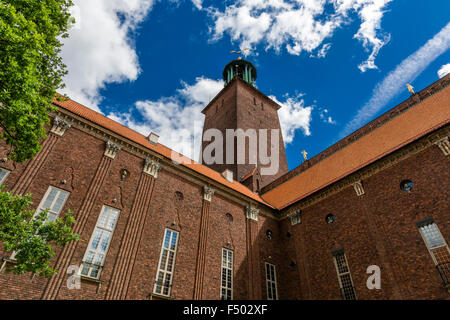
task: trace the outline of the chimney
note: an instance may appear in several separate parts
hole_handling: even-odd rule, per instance
[[[231,170],[227,169],[226,170],[222,172],[222,176],[227,180],[230,182],[233,182],[233,172]]]
[[[147,138],[149,142],[156,145],[158,143],[159,135],[156,134],[152,132],[150,132],[149,136]]]

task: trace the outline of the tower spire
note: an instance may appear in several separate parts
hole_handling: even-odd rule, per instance
[[[232,61],[226,65],[223,71],[223,79],[226,86],[233,78],[237,76],[246,82],[254,86],[257,75],[256,69],[251,62],[243,59],[238,59]]]

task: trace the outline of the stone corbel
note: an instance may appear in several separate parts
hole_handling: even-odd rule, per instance
[[[359,196],[360,196],[364,194],[365,192],[364,193],[364,188],[363,188],[361,180],[359,181],[358,181],[352,184],[353,187],[358,197]]]
[[[159,171],[160,171],[161,167],[161,165],[157,160],[150,158],[146,158],[145,160],[143,172],[152,176],[156,179]]]
[[[63,135],[67,129],[71,127],[72,123],[67,120],[62,118],[58,116],[56,116],[53,121],[53,126],[50,131],[50,132],[55,134],[59,136],[63,136]]]
[[[436,142],[434,143],[438,146],[445,156],[449,155],[450,153],[450,143],[449,138],[448,136],[444,138],[439,140]]]
[[[119,145],[109,140],[109,141],[106,142],[106,146],[105,150],[104,155],[113,159],[114,159],[117,154],[121,148]]]
[[[300,224],[301,222],[301,210],[299,209],[300,210],[296,210],[289,215],[291,222],[292,227],[293,225]]]
[[[248,205],[246,209],[246,218],[249,219],[256,221],[258,221],[259,211],[259,209],[254,207],[255,206],[249,205]]]
[[[212,195],[213,195],[215,191],[214,189],[210,187],[205,185],[203,189],[204,189],[203,198],[205,200],[211,202]]]

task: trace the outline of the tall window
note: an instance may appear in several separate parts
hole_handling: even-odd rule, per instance
[[[173,273],[177,248],[178,236],[178,232],[166,228],[162,246],[158,268],[157,274],[154,287],[154,293],[167,296],[170,296],[171,289],[173,277]]]
[[[70,193],[52,186],[50,186],[47,191],[38,208],[36,211],[35,216],[37,215],[46,209],[48,209],[48,213],[47,217],[46,222],[53,221],[57,219]]]
[[[231,300],[233,296],[233,251],[223,248],[222,251],[222,263],[221,286],[221,300]]]
[[[2,168],[0,168],[0,187],[3,184],[7,176],[9,175],[10,171]]]
[[[35,217],[40,213],[46,209],[48,209],[47,213],[47,217],[44,223],[48,222],[53,221],[57,219],[64,206],[67,199],[70,194],[69,192],[62,190],[52,186],[50,186],[47,190],[33,217]],[[16,251],[12,253],[10,260],[14,260],[17,253]]]
[[[82,262],[81,275],[92,278],[97,279],[99,278],[101,269],[103,266],[104,262],[111,240],[115,227],[121,210],[106,206],[103,206],[102,210],[97,221],[96,226],[92,235]]]
[[[450,280],[450,251],[448,246],[433,219],[431,218],[418,222],[417,225],[426,245],[429,252],[444,282],[444,284],[448,285]]]
[[[267,295],[267,299],[270,300],[277,300],[277,291],[276,278],[276,274],[275,265],[266,262],[265,264],[266,270],[266,277]]]
[[[342,249],[334,252],[333,251],[334,261],[337,273],[342,296],[344,300],[356,300],[356,295],[353,284],[348,264],[344,251]]]

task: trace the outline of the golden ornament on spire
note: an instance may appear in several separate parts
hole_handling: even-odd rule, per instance
[[[232,53],[240,54],[247,50],[249,50],[249,48],[247,48],[237,51],[234,50],[232,51],[229,52]],[[238,60],[241,60],[242,59],[241,56],[238,56]]]
[[[408,89],[410,93],[415,94],[414,89],[413,91],[413,86],[409,85],[411,84],[406,84],[406,86]]]
[[[304,158],[304,160],[309,160],[307,158],[307,154],[309,154],[305,151],[307,150],[304,150],[301,152]]]

